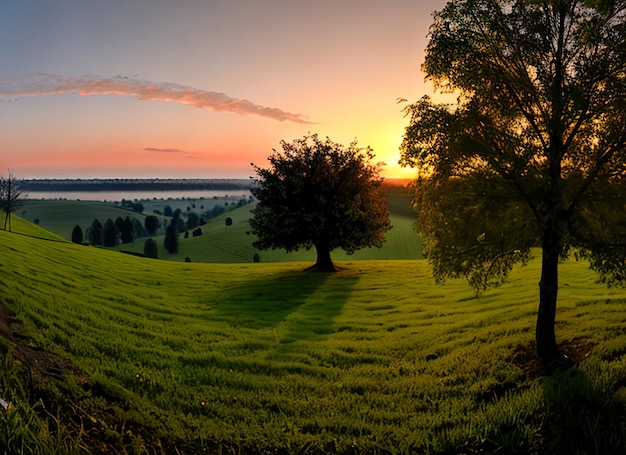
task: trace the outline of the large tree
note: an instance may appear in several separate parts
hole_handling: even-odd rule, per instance
[[[373,246],[381,247],[385,239],[385,234],[390,228],[385,196],[381,189],[380,165],[370,163],[374,156],[371,148],[358,148],[356,140],[347,147],[327,139],[321,139],[314,133],[289,143],[281,141],[282,151],[276,151],[269,157],[270,167],[266,169],[253,165],[257,178],[251,192],[258,200],[258,204],[250,221],[251,233],[257,236],[254,246],[259,249],[284,248],[287,252],[315,247],[318,259],[312,268],[319,271],[335,271],[330,252],[339,247],[350,254],[361,248]]]
[[[414,203],[418,212],[417,228],[425,243],[425,251],[437,278],[465,276],[477,290],[502,283],[514,264],[527,261],[534,247],[543,250],[536,335],[537,352],[546,363],[562,360],[555,334],[559,262],[571,252],[588,259],[602,281],[612,285],[626,280],[626,4],[625,0],[460,0],[449,2],[443,10],[434,15],[423,70],[441,91],[456,95],[456,103],[439,104],[426,97],[405,109],[410,118],[401,148],[401,162],[419,169]]]

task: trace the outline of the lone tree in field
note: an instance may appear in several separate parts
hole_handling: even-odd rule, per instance
[[[626,2],[622,0],[593,1],[571,0],[462,0],[449,2],[433,19],[423,70],[443,92],[454,92],[458,97],[455,105],[436,104],[426,97],[405,109],[410,119],[401,148],[403,164],[418,168],[414,203],[418,212],[417,230],[421,235],[436,278],[465,276],[477,291],[502,283],[514,264],[527,262],[534,246],[542,249],[542,265],[536,333],[537,352],[545,363],[563,360],[555,336],[559,262],[572,252],[588,260],[603,282],[611,285],[626,281]]]
[[[19,200],[22,195],[22,193],[19,188],[19,184],[10,170],[6,178],[0,176],[0,209],[5,215],[4,230],[11,231],[11,214],[16,209]]]
[[[289,143],[281,140],[282,152],[275,151],[269,158],[270,169],[263,169],[252,164],[258,177],[251,191],[258,200],[258,204],[250,221],[251,233],[259,238],[252,244],[259,249],[284,248],[287,252],[315,247],[318,259],[312,269],[320,271],[335,271],[331,258],[331,251],[338,247],[350,254],[361,248],[373,246],[381,247],[385,239],[385,233],[391,228],[386,205],[386,197],[381,190],[380,164],[369,163],[374,157],[371,148],[359,149],[355,140],[347,148],[328,139],[322,140],[313,134]]]

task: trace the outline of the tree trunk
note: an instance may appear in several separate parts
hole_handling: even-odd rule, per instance
[[[336,269],[332,261],[330,253],[330,249],[327,245],[321,244],[315,244],[316,251],[317,255],[317,260],[315,265],[311,267],[311,269],[320,272],[335,272]]]
[[[555,329],[556,310],[558,290],[558,267],[561,250],[561,239],[557,228],[549,228],[544,231],[542,258],[542,270],[541,279],[539,283],[539,290],[540,298],[537,318],[536,331],[536,341],[537,353],[544,364],[549,365],[566,359],[559,350],[556,342]]]

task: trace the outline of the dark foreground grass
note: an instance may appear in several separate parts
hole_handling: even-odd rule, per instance
[[[11,426],[0,439],[29,440],[28,432],[41,434],[46,454],[60,449],[149,453],[504,453],[621,453],[625,448],[626,358],[626,292],[597,286],[584,263],[563,263],[557,336],[580,363],[566,372],[541,372],[531,353],[539,268],[536,262],[514,273],[509,283],[477,299],[463,281],[450,281],[444,286],[434,285],[424,261],[342,262],[343,271],[335,274],[304,273],[305,263],[251,264],[183,264],[137,258],[108,251],[0,232],[0,294],[4,303],[18,314],[30,343],[59,355],[63,373],[49,367],[54,375],[16,393],[15,381],[0,381],[0,398],[8,396],[34,421]],[[16,371],[28,365],[20,361],[4,371]],[[81,418],[67,413],[73,408]]]

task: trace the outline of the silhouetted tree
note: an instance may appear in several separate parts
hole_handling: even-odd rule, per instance
[[[90,244],[98,246],[103,244],[103,227],[100,221],[96,218],[92,223],[87,232],[87,236]]]
[[[71,238],[72,242],[78,244],[82,244],[83,242],[83,233],[82,229],[79,225],[75,225],[72,232]]]
[[[133,223],[129,217],[122,220],[121,224],[118,228],[120,235],[120,239],[122,243],[129,243],[133,242],[134,238],[133,233],[134,235],[134,227]]]
[[[284,248],[289,252],[303,248],[315,247],[317,254],[317,263],[311,268],[321,271],[335,271],[330,251],[340,247],[350,254],[364,247],[381,246],[385,240],[385,234],[391,227],[386,206],[386,197],[381,190],[380,165],[369,163],[374,157],[371,148],[359,149],[355,140],[347,148],[328,139],[322,140],[313,134],[289,143],[281,140],[282,152],[275,152],[269,157],[270,169],[263,169],[253,165],[258,177],[251,191],[259,202],[250,221],[251,233],[257,236],[254,246],[261,249]]]
[[[158,248],[157,244],[154,240],[150,238],[145,241],[144,246],[144,256],[150,258],[157,259],[158,257]]]
[[[164,207],[163,214],[168,217],[169,217],[173,216],[173,212],[171,207],[168,205]]]
[[[132,217],[134,218],[131,218],[132,225],[132,229],[136,238],[145,237],[147,233],[142,222],[138,220],[139,219]]]
[[[194,229],[198,226],[199,222],[199,216],[194,212],[190,212],[187,217],[187,221],[186,223],[187,229],[193,230]]]
[[[118,245],[119,241],[119,231],[117,227],[110,217],[108,218],[104,225],[103,230],[103,245],[107,247],[113,247]]]
[[[166,250],[171,254],[178,253],[178,236],[179,234],[177,226],[179,224],[172,218],[172,222],[167,226],[164,241],[164,245]]]
[[[148,231],[149,235],[155,235],[155,234],[160,226],[160,224],[159,220],[156,216],[152,215],[147,215],[144,222],[145,226],[145,229]]]
[[[615,284],[626,281],[626,46],[626,4],[622,1],[546,1],[454,0],[434,16],[423,70],[441,89],[458,93],[456,105],[436,104],[426,97],[405,109],[411,118],[402,143],[402,163],[419,169],[414,202],[418,213],[417,229],[425,243],[425,253],[438,280],[464,275],[477,291],[502,282],[516,263],[526,264],[534,247],[543,249],[536,333],[537,353],[546,364],[562,360],[555,334],[559,262],[572,250],[589,261],[604,283]]]
[[[6,178],[0,176],[0,209],[5,215],[4,230],[11,231],[11,213],[17,208],[19,199],[23,195],[19,187],[19,183],[12,173],[9,171]]]

